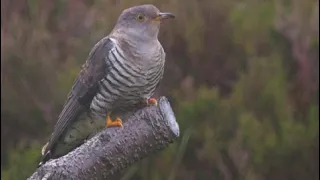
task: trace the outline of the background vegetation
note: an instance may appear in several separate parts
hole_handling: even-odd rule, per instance
[[[319,2],[315,0],[152,0],[54,0],[1,0],[1,180],[19,180],[31,176],[40,158],[40,149],[49,136],[75,77],[93,45],[111,30],[117,17],[124,8],[143,3],[151,3],[156,5],[162,10],[175,12],[177,19],[163,24],[159,38],[167,53],[165,76],[156,96],[167,95],[172,104],[181,129],[181,138],[165,150],[129,168],[122,180],[192,180],[205,179],[284,180],[319,179],[319,22]]]

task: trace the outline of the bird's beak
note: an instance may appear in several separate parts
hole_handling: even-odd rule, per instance
[[[175,18],[175,15],[171,13],[167,12],[160,12],[157,17],[152,20],[157,21],[161,21],[167,19],[171,19]]]

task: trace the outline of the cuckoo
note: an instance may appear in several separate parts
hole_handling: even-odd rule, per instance
[[[122,120],[117,116],[114,121],[110,118],[112,113],[118,111],[125,111],[144,102],[147,104],[157,104],[157,99],[151,98],[163,76],[165,60],[165,53],[163,48],[158,39],[158,36],[161,22],[175,17],[172,13],[166,12],[161,12],[154,5],[147,4],[132,7],[124,10],[119,17],[113,29],[109,35],[101,39],[92,49],[87,59],[74,83],[65,103],[49,140],[43,148],[42,151],[43,158],[39,165],[40,165],[51,159],[57,158],[66,154],[80,145],[94,133],[104,128],[112,127],[122,127]]]

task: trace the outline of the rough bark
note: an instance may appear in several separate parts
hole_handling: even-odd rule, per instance
[[[175,119],[175,117],[171,107],[168,101],[165,97],[161,97],[157,106],[146,107],[130,115],[123,125],[123,128],[108,128],[99,133],[82,145],[66,155],[57,159],[52,160],[37,169],[29,179],[31,180],[46,179],[54,180],[69,179],[75,179],[79,180],[84,179],[88,180],[91,179],[114,179],[115,176],[119,171],[156,151],[160,150],[166,147],[179,136],[179,127]]]

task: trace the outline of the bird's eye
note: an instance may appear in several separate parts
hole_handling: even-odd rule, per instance
[[[136,20],[140,22],[144,21],[145,20],[145,16],[143,14],[139,14],[136,16]]]

